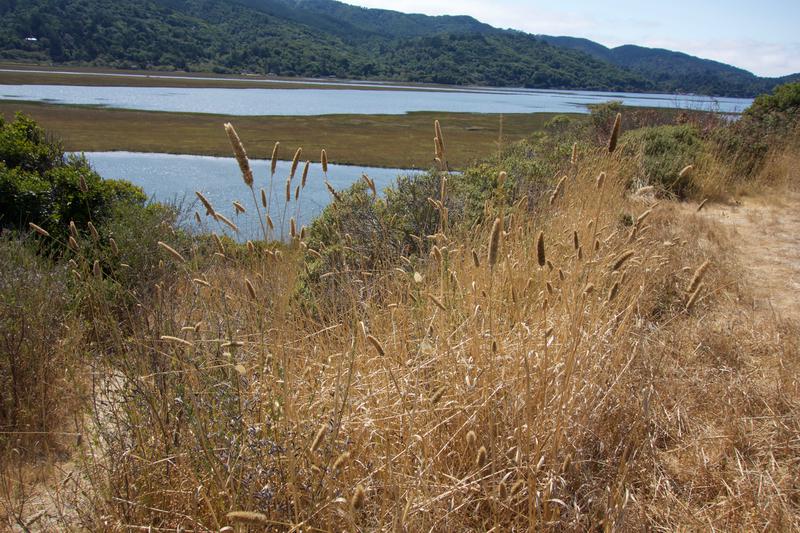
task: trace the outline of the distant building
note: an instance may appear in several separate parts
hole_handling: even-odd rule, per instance
[[[26,36],[25,41],[33,42],[37,42],[38,40],[38,38],[34,37],[27,37]]]

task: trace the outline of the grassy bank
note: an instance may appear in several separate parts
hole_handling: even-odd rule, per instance
[[[318,154],[324,146],[332,163],[404,168],[429,168],[433,163],[430,147],[420,143],[420,139],[432,138],[431,125],[435,117],[446,121],[449,133],[448,155],[451,166],[461,168],[482,155],[497,151],[502,117],[496,114],[446,113],[421,112],[404,115],[353,115],[242,117],[218,115],[153,112],[0,101],[0,114],[10,119],[20,111],[32,117],[49,131],[64,141],[64,148],[73,151],[108,151],[119,150],[225,156],[230,156],[230,145],[220,125],[229,121],[233,122],[242,135],[249,139],[253,158],[268,158],[273,143],[280,140],[284,156],[288,158],[300,144],[307,154]],[[502,130],[504,143],[512,143],[542,129],[555,114],[549,113],[503,115]],[[255,147],[265,151],[260,154]]]

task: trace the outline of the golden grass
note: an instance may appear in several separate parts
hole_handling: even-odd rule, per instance
[[[752,314],[728,237],[707,221],[668,202],[656,204],[626,191],[635,166],[605,148],[582,157],[581,167],[562,185],[556,200],[518,201],[512,209],[487,202],[483,225],[455,230],[443,224],[432,240],[431,256],[411,258],[383,271],[334,270],[324,275],[341,281],[336,314],[322,315],[314,303],[294,297],[308,259],[301,238],[275,252],[259,246],[209,261],[188,260],[129,323],[125,333],[113,319],[103,323],[102,299],[88,299],[108,343],[92,362],[98,397],[106,399],[84,430],[93,436],[81,449],[83,526],[92,529],[172,528],[215,530],[238,524],[270,525],[281,530],[413,531],[616,530],[792,530],[800,527],[800,491],[796,476],[800,396],[797,326]],[[85,275],[92,264],[89,247],[80,243],[73,256]],[[635,222],[635,233],[621,222],[626,216]]]

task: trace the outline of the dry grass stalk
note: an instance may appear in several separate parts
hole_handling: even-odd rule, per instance
[[[616,297],[618,293],[619,289],[619,282],[614,282],[614,283],[611,287],[608,294],[607,299],[608,302],[612,302]]]
[[[335,471],[340,471],[346,465],[350,458],[350,452],[342,452],[337,458],[333,464],[331,468]]]
[[[698,205],[697,210],[697,212],[701,211],[707,203],[708,202],[708,198],[706,198],[702,200],[702,202]]]
[[[432,294],[428,294],[428,295],[430,299],[440,310],[445,311],[446,311],[446,309],[444,305],[437,297]]]
[[[491,230],[488,251],[488,262],[491,270],[492,270],[498,259],[498,254],[499,250],[501,233],[503,229],[502,219],[498,216],[494,222]]]
[[[301,183],[301,188],[305,188],[307,181],[309,171],[310,167],[310,161],[306,160],[302,174]]]
[[[501,171],[498,175],[497,181],[498,185],[498,188],[503,188],[507,180],[507,172],[505,171]]]
[[[271,175],[274,176],[277,166],[279,150],[280,142],[276,142],[273,147],[270,159],[271,163],[270,167]]]
[[[477,467],[481,468],[486,464],[487,456],[487,450],[485,446],[481,446],[477,453],[475,462]]]
[[[99,242],[100,238],[100,236],[96,228],[93,223],[90,221],[86,224],[89,229],[91,238],[96,242]]]
[[[317,451],[321,444],[324,436],[327,430],[327,424],[322,424],[318,429],[316,433],[309,449],[312,454]]]
[[[225,123],[224,127],[227,134],[242,175],[243,180],[246,186],[251,187],[253,186],[253,175],[245,149],[239,137],[231,123]]]
[[[269,523],[267,516],[261,513],[245,511],[234,511],[227,513],[226,517],[229,522],[237,524],[262,525],[268,525]]]
[[[257,300],[257,297],[255,288],[251,281],[249,279],[245,278],[245,284],[248,292],[252,300]]]
[[[386,354],[384,349],[382,345],[375,337],[370,334],[366,335],[366,339],[376,350],[380,356],[385,356]]]
[[[686,311],[689,312],[693,307],[696,303],[698,298],[701,291],[704,286],[702,283],[699,283],[692,294],[690,296],[686,304]]]
[[[366,495],[364,487],[360,483],[356,488],[351,498],[350,503],[351,508],[355,510],[360,510],[364,506]]]
[[[687,292],[691,293],[695,291],[701,282],[707,270],[711,264],[711,260],[706,260],[696,269],[691,280],[686,289]]]
[[[605,172],[601,172],[598,176],[596,180],[596,187],[598,190],[602,189],[605,182],[606,177],[606,173]]]
[[[29,227],[33,230],[38,234],[45,237],[50,237],[50,236],[49,232],[48,232],[41,227],[31,222],[29,222]]]
[[[181,254],[176,250],[167,244],[161,241],[158,241],[158,245],[172,256],[176,260],[181,263],[185,263],[185,260]]]
[[[226,217],[220,213],[214,213],[215,218],[223,223],[227,226],[232,230],[237,233],[239,232],[239,228],[231,221]]]
[[[327,154],[325,149],[321,149],[321,162],[323,173],[327,175],[328,169],[328,159]]]
[[[215,211],[212,205],[202,193],[198,191],[194,192],[198,198],[205,208],[207,216],[215,216]]]
[[[216,234],[212,234],[212,236],[218,249],[219,253],[223,254],[224,256],[225,252],[225,251],[223,243],[220,237]]]
[[[540,268],[546,266],[546,259],[544,237],[544,232],[540,231],[537,238],[537,262]]]
[[[620,132],[622,115],[621,113],[617,113],[612,129],[612,131],[608,143],[607,149],[609,153],[613,153],[616,149]]]
[[[68,239],[68,247],[74,251],[77,252],[79,251],[79,247],[77,242],[75,238],[71,235],[70,235]]]
[[[194,344],[188,340],[173,336],[165,335],[161,335],[160,338],[161,341],[170,342],[180,344],[187,347],[194,347]]]
[[[325,183],[326,188],[327,188],[330,193],[337,201],[341,201],[341,196],[335,190],[331,184],[326,180]]]
[[[233,205],[236,215],[246,213],[246,209],[244,207],[240,202],[234,200]]]
[[[566,180],[567,180],[567,176],[563,176],[558,182],[554,190],[549,199],[549,205],[552,206],[558,197],[563,187]]]
[[[634,254],[634,250],[628,250],[619,255],[614,262],[611,269],[613,271],[618,271]]]
[[[297,170],[302,152],[302,147],[298,147],[292,159],[291,168],[289,176],[289,181],[293,180]]]

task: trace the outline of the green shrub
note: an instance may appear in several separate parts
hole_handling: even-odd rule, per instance
[[[772,93],[759,96],[739,120],[724,128],[719,128],[715,133],[714,138],[716,151],[728,161],[734,177],[741,180],[755,176],[761,168],[771,149],[781,149],[789,138],[800,128],[800,82],[779,85]]]
[[[81,226],[92,220],[97,226],[108,218],[116,204],[125,203],[144,205],[146,197],[141,189],[127,182],[112,180],[104,180],[90,168],[85,158],[81,156],[66,156],[59,143],[49,139],[44,131],[33,120],[19,113],[13,122],[0,121],[0,226],[7,228],[26,229],[29,222],[33,222],[43,227],[56,236],[64,236],[70,220]]]
[[[691,174],[680,177],[681,170],[688,165],[695,164],[703,149],[703,142],[696,128],[688,125],[679,126],[663,126],[644,128],[625,133],[622,139],[624,153],[639,160],[641,176],[646,183],[660,187],[674,194],[680,198],[685,198],[691,190],[692,184]]]

